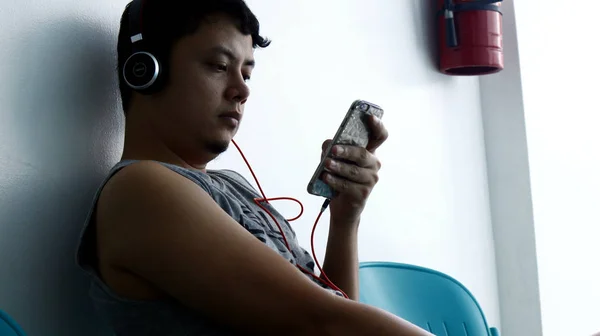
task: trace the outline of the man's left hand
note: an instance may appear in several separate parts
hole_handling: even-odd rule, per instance
[[[330,157],[326,159],[326,171],[321,178],[336,192],[330,204],[331,222],[337,225],[347,225],[351,228],[358,225],[362,211],[371,192],[378,181],[378,172],[381,167],[381,163],[375,154],[376,149],[388,139],[388,132],[382,122],[375,115],[368,119],[370,123],[370,140],[366,148],[355,146],[338,145],[333,147]],[[326,140],[322,145],[323,155],[332,140]]]

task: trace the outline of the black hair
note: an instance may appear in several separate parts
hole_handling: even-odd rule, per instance
[[[259,34],[259,21],[243,0],[145,0],[143,4],[142,20],[144,37],[144,49],[154,54],[161,62],[164,70],[168,69],[171,51],[175,43],[182,38],[195,33],[201,24],[208,16],[216,14],[223,14],[228,16],[236,22],[241,33],[252,36],[253,48],[266,48],[272,42]],[[131,3],[129,3],[125,9],[121,19],[117,48],[118,60],[118,70],[119,86],[124,113],[127,112],[134,91],[128,86],[123,77],[123,68],[126,61],[133,51],[130,38],[129,15],[129,10]]]

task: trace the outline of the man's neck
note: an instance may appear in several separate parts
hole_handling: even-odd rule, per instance
[[[144,123],[129,117],[126,122],[125,139],[123,152],[121,160],[150,160],[162,162],[180,166],[184,168],[198,170],[206,172],[206,165],[211,159],[202,159],[197,156],[194,158],[190,158],[180,155],[166,144],[158,135],[153,133],[151,125],[141,125]]]

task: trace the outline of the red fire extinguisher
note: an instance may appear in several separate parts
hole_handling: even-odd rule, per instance
[[[472,76],[492,74],[501,71],[504,67],[504,60],[502,38],[502,14],[500,10],[500,0],[438,0],[439,46],[440,61],[439,63],[440,71],[445,74],[459,76]]]

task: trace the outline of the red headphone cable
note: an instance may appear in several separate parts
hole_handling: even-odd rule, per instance
[[[270,205],[270,201],[285,200],[293,201],[300,205],[300,214],[292,219],[287,219],[288,223],[298,219],[303,215],[304,209],[303,204],[298,200],[294,198],[288,197],[267,198],[258,179],[244,153],[234,140],[232,138],[232,142],[237,149],[248,168],[263,198],[255,198],[254,201],[258,206],[268,214],[275,223],[279,230],[285,244],[290,253],[294,254],[290,247],[286,237],[279,223],[273,214],[264,206],[260,203],[264,202]],[[298,265],[296,265],[300,270],[329,287],[341,293],[346,298],[348,298],[347,294],[331,282],[323,270],[316,256],[314,245],[314,237],[317,225],[322,215],[328,207],[330,200],[326,199],[323,204],[315,221],[313,227],[311,234],[311,250],[314,261],[319,270],[321,275],[320,277],[308,270]]]

